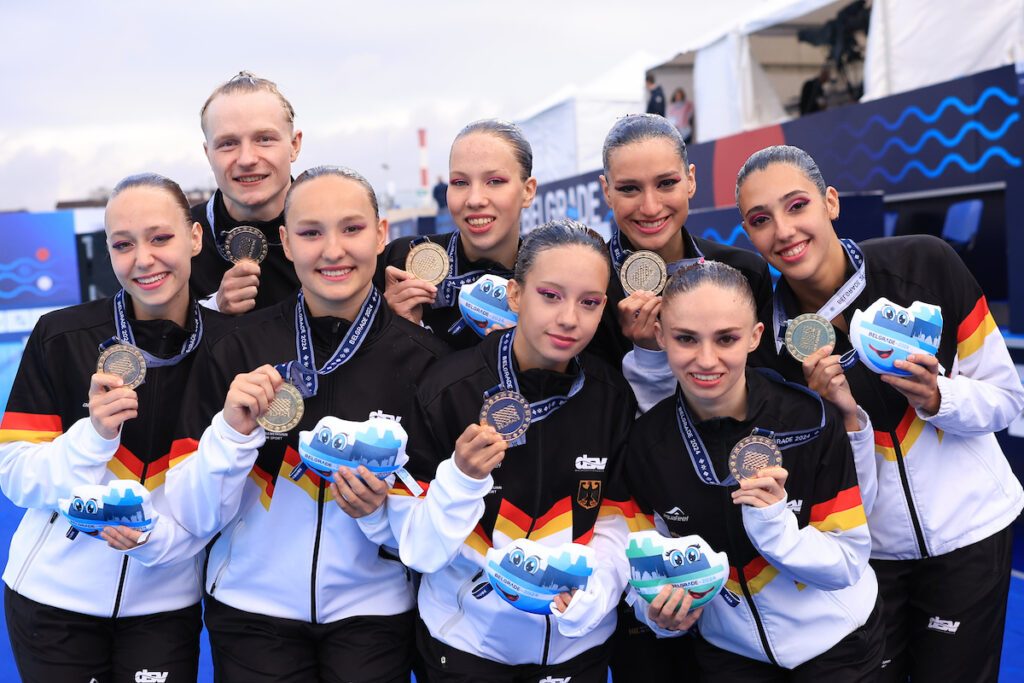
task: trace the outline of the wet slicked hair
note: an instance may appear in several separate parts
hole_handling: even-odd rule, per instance
[[[611,267],[608,251],[602,238],[598,233],[582,223],[568,218],[563,218],[548,222],[530,232],[524,239],[519,250],[513,278],[520,284],[524,284],[526,276],[535,264],[539,255],[545,251],[560,247],[578,245],[592,250],[601,257],[607,268],[610,279]]]
[[[163,191],[169,195],[182,211],[183,219],[186,223],[191,223],[190,206],[186,196],[179,185],[174,181],[162,175],[150,172],[146,172],[125,177],[116,184],[109,197],[108,202],[129,189],[138,188],[151,188]]]
[[[685,174],[689,176],[689,166],[686,143],[676,127],[664,117],[653,114],[633,114],[622,117],[615,122],[605,138],[602,153],[603,168],[605,175],[609,175],[609,162],[611,154],[614,150],[634,143],[650,139],[665,139],[674,146],[683,165]]]
[[[532,147],[519,126],[510,121],[495,119],[483,119],[468,124],[457,134],[453,143],[473,133],[485,133],[493,135],[509,144],[520,168],[520,178],[524,181],[530,178],[532,174],[533,156]]]
[[[212,101],[219,96],[242,93],[267,92],[277,97],[281,104],[287,121],[290,127],[294,125],[295,111],[288,99],[283,96],[275,82],[255,75],[247,71],[240,71],[237,75],[215,88],[206,100],[201,109],[200,113],[202,130],[206,133],[206,113]]]
[[[379,220],[379,206],[376,194],[372,186],[366,178],[359,173],[349,168],[335,165],[320,165],[308,169],[299,175],[291,184],[286,194],[284,206],[284,214],[286,218],[291,205],[293,194],[298,187],[307,182],[322,177],[339,177],[355,182],[363,188],[367,195],[372,207],[375,218]]]
[[[663,307],[676,297],[694,290],[705,284],[733,291],[739,295],[739,299],[748,307],[756,320],[757,308],[754,296],[748,280],[740,271],[726,264],[716,261],[702,261],[678,271],[670,278],[662,295]]]
[[[736,187],[736,202],[738,207],[740,189],[750,174],[778,163],[787,164],[796,168],[809,180],[814,184],[821,196],[825,196],[827,187],[823,177],[815,161],[807,152],[795,146],[783,145],[778,145],[765,148],[751,155],[743,165],[737,174]]]

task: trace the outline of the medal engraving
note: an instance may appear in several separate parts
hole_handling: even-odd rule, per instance
[[[515,441],[525,434],[529,426],[531,418],[530,405],[522,395],[517,392],[507,390],[498,392],[487,399],[480,410],[480,419],[493,427],[502,437],[506,441]]]
[[[732,475],[737,481],[756,477],[761,470],[770,467],[782,466],[782,456],[781,451],[773,439],[758,435],[752,435],[743,439],[736,444],[730,453],[729,460],[729,468]]]
[[[225,238],[224,249],[230,260],[234,263],[247,259],[261,263],[268,254],[268,242],[264,234],[256,228],[249,226],[239,226],[229,231]]]
[[[661,292],[667,281],[667,268],[663,259],[652,251],[642,250],[633,253],[623,262],[619,275],[624,291],[628,295],[636,291],[649,291],[657,294]]]
[[[451,270],[446,250],[441,246],[431,242],[424,242],[413,247],[406,258],[405,270],[411,273],[418,278],[426,281],[436,286],[446,278]]]
[[[820,315],[810,313],[801,315],[791,321],[787,327],[785,338],[785,344],[788,351],[795,359],[801,362],[820,348],[829,345],[834,346],[836,339],[835,332],[830,322]]]
[[[257,423],[268,432],[275,433],[286,433],[298,425],[304,412],[304,404],[302,396],[296,387],[285,382],[276,393],[266,412],[257,418]]]
[[[134,347],[126,344],[114,344],[102,352],[97,362],[97,372],[113,374],[122,378],[125,386],[131,389],[135,389],[143,383],[146,373],[146,362],[140,351]]]

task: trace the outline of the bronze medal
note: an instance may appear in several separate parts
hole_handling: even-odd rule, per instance
[[[304,413],[304,402],[301,394],[295,386],[285,382],[276,393],[266,412],[257,418],[257,423],[270,433],[287,433],[298,425]]]
[[[146,362],[141,352],[134,346],[119,343],[114,344],[103,351],[97,360],[97,372],[112,374],[121,377],[125,386],[131,389],[135,389],[143,383],[146,373]]]
[[[636,291],[648,291],[658,295],[665,286],[668,277],[666,264],[662,258],[654,252],[646,250],[640,250],[632,253],[622,264],[619,275],[624,291],[628,295]]]
[[[234,263],[247,259],[254,261],[258,264],[264,260],[268,252],[268,241],[263,232],[253,226],[238,226],[227,233],[224,244],[224,250],[230,260]]]
[[[518,392],[504,390],[498,392],[486,399],[480,411],[480,420],[492,426],[502,437],[506,441],[515,441],[525,434],[529,427],[531,419],[530,406],[528,401]]]
[[[447,252],[443,247],[432,242],[427,241],[414,246],[408,253],[404,269],[420,279],[426,281],[435,286],[442,282],[450,273],[450,265]]]
[[[728,463],[731,474],[737,482],[743,479],[755,478],[763,468],[782,466],[782,454],[775,441],[769,437],[757,435],[751,435],[741,440],[735,445],[730,453]]]
[[[809,313],[800,315],[788,323],[785,335],[785,346],[792,357],[801,362],[820,348],[830,345],[834,347],[836,340],[834,328],[828,320],[817,314]]]

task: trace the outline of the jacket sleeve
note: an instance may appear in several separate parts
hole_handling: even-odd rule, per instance
[[[108,441],[95,431],[89,418],[85,417],[75,422],[65,431],[60,408],[48,368],[60,367],[60,360],[51,358],[47,364],[43,341],[44,333],[40,322],[32,332],[23,354],[0,426],[0,489],[16,505],[28,508],[55,507],[60,498],[67,497],[75,485],[100,483],[106,470],[106,464],[119,448],[120,436]],[[77,400],[86,401],[88,396],[84,395]]]
[[[177,431],[180,436],[172,445],[171,464],[164,483],[167,509],[179,525],[198,538],[211,536],[227,524],[237,511],[246,479],[265,440],[265,431],[259,426],[249,435],[238,434],[223,418],[222,408],[229,385],[233,378],[225,369],[238,364],[230,358],[242,356],[233,337],[226,337],[213,348],[204,345],[198,350],[185,396],[188,403],[182,413]]]
[[[853,454],[854,462],[863,505],[866,517],[871,514],[877,493],[877,472],[878,462],[875,451],[873,426],[867,413],[858,406],[857,410],[859,429],[855,432],[847,432]]]
[[[822,590],[836,590],[856,584],[867,566],[870,552],[870,537],[848,436],[837,423],[834,413],[830,413],[828,426],[821,436],[809,445],[823,451],[815,476],[813,501],[808,525],[800,529],[796,515],[786,508],[786,498],[763,509],[744,504],[742,511],[744,527],[751,541],[761,555],[782,573],[797,581]]]
[[[632,507],[624,481],[624,469],[629,433],[635,408],[632,400],[627,400],[621,409],[621,415],[614,431],[618,436],[618,442],[613,448],[605,481],[606,491],[603,495],[592,538],[586,544],[594,550],[596,565],[585,590],[576,591],[564,612],[558,612],[552,604],[551,609],[561,635],[568,637],[580,637],[591,631],[617,607],[627,582],[628,568],[625,551],[629,530],[627,523]]]
[[[950,433],[964,436],[986,434],[1005,429],[1024,410],[1024,389],[1001,334],[990,312],[984,295],[979,295],[957,326],[957,350],[950,376],[939,375],[940,407],[934,416],[928,416],[918,411],[918,416],[940,429]]]
[[[635,346],[633,350],[628,352],[622,361],[622,372],[632,389],[636,397],[640,413],[644,413],[661,401],[674,394],[677,382],[668,365],[666,352],[650,350]]]
[[[423,574],[440,571],[454,560],[466,540],[476,527],[484,509],[483,497],[493,488],[493,478],[475,479],[460,471],[451,455],[455,438],[439,433],[445,430],[441,413],[423,401],[417,401],[417,408],[413,411],[408,429],[410,458],[406,468],[424,491],[417,497],[398,479],[389,493],[387,504],[388,521],[398,544],[400,558],[406,566]]]

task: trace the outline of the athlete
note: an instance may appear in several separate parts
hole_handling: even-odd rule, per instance
[[[701,536],[714,550],[728,554],[729,578],[721,592],[701,608],[691,611],[694,595],[683,588],[665,586],[650,604],[631,593],[636,615],[661,637],[672,637],[699,626],[692,644],[701,680],[760,681],[874,681],[881,663],[883,630],[875,576],[868,563],[870,539],[848,435],[860,426],[848,387],[834,387],[835,401],[846,407],[841,411],[801,385],[787,384],[777,375],[746,369],[747,354],[758,346],[763,329],[747,279],[734,268],[712,260],[680,271],[668,282],[655,331],[678,383],[676,395],[663,400],[638,420],[631,437],[625,473],[631,493],[648,520],[666,537]],[[774,454],[764,467],[744,464],[751,448]],[[673,670],[665,668],[652,680],[668,680]],[[856,438],[870,441],[871,429],[863,428]]]
[[[757,361],[828,395],[830,381],[843,374],[857,400],[873,422],[878,491],[869,522],[872,538],[871,555],[885,609],[886,651],[882,680],[995,681],[998,676],[1011,561],[1012,535],[1010,525],[1024,507],[1024,493],[992,433],[1005,428],[1024,408],[1024,390],[978,283],[949,245],[931,236],[912,236],[874,239],[858,244],[838,238],[832,226],[841,208],[836,190],[827,186],[812,158],[799,148],[779,146],[756,152],[739,171],[736,196],[748,236],[765,259],[781,272],[773,315],[766,319],[768,341],[757,352]],[[915,353],[893,365],[907,375],[877,374],[860,362],[845,370],[841,361],[853,348],[848,335],[854,311],[865,310],[883,296],[905,313],[916,301],[941,308],[943,324],[936,354]],[[832,322],[837,342],[799,364],[782,344],[786,321],[803,313],[817,313]]]
[[[400,316],[426,327],[455,348],[469,348],[482,338],[462,322],[458,301],[459,291],[489,273],[508,279],[512,276],[519,248],[521,210],[532,205],[538,181],[532,176],[532,149],[519,127],[510,122],[490,119],[472,122],[460,131],[452,145],[449,162],[448,208],[457,229],[454,233],[399,238],[389,243],[381,257],[375,285],[383,290],[389,306]],[[437,286],[405,270],[409,251],[427,241],[444,248],[449,266],[448,276]]]
[[[678,131],[667,119],[656,115],[634,115],[621,118],[610,129],[603,146],[603,173],[601,183],[606,201],[613,213],[616,226],[608,245],[613,264],[613,273],[608,292],[609,300],[601,327],[591,348],[616,366],[628,351],[637,348],[635,365],[626,367],[625,372],[643,373],[646,368],[664,366],[664,358],[658,349],[653,332],[662,297],[640,289],[627,295],[620,280],[620,272],[625,261],[636,250],[653,251],[666,263],[666,276],[698,259],[718,260],[736,267],[750,280],[758,306],[767,306],[771,295],[771,283],[766,264],[753,252],[717,243],[690,234],[685,226],[689,211],[689,202],[696,190],[695,166],[688,161],[686,145]]]
[[[490,333],[477,347],[456,352],[427,371],[419,383],[414,424],[421,424],[432,438],[411,445],[409,469],[427,493],[414,497],[406,485],[398,483],[387,500],[387,515],[398,541],[401,558],[410,568],[423,573],[419,594],[418,649],[432,681],[508,681],[571,680],[575,683],[607,680],[607,640],[615,629],[615,609],[625,583],[626,498],[621,491],[621,459],[636,406],[627,385],[616,372],[596,358],[579,359],[600,321],[609,274],[607,254],[600,236],[579,223],[564,219],[540,226],[523,240],[507,299],[520,318],[515,329]],[[485,573],[485,555],[491,547],[510,555],[521,538],[554,547],[571,542],[588,546],[596,553],[593,571],[585,588],[558,593],[543,615],[517,609],[491,588]],[[488,422],[480,416],[483,404],[507,391],[519,396],[532,421]],[[512,433],[498,433],[494,423],[513,428]]]
[[[104,214],[110,262],[123,289],[114,296],[44,314],[29,338],[0,428],[0,487],[11,501],[27,510],[12,540],[4,577],[7,627],[20,676],[25,681],[194,680],[197,674],[201,622],[199,545],[174,565],[151,569],[84,534],[69,539],[70,525],[57,510],[60,499],[71,499],[75,486],[130,479],[147,487],[156,514],[167,514],[164,482],[170,468],[172,431],[197,348],[224,323],[217,313],[201,308],[188,292],[191,259],[202,249],[200,226],[190,219],[187,199],[176,183],[155,173],[126,177],[113,189]],[[96,369],[99,355],[109,347],[145,367],[144,383],[135,387],[120,375]]]
[[[355,471],[342,467],[331,482],[309,470],[297,472],[299,432],[312,429],[325,416],[360,422],[381,414],[402,423],[413,396],[413,381],[447,348],[431,334],[391,313],[372,283],[377,256],[383,248],[388,223],[379,217],[376,197],[369,183],[355,171],[325,165],[307,170],[289,187],[280,238],[302,286],[296,296],[242,318],[235,329],[210,341],[209,351],[198,357],[190,396],[195,406],[184,419],[186,437],[175,444],[174,457],[183,458],[181,473],[167,482],[175,523],[197,539],[221,532],[211,545],[207,570],[205,615],[219,681],[408,681],[413,645],[414,595],[408,573],[396,557],[369,540],[355,518],[371,515],[383,504],[389,486],[362,466]],[[304,411],[278,433],[268,433],[258,422],[284,385],[284,378],[303,395]]]
[[[294,127],[295,111],[274,82],[244,71],[216,88],[205,101],[200,114],[204,140],[204,152],[211,166],[218,188],[209,201],[192,207],[191,216],[202,225],[204,249],[193,262],[192,285],[206,305],[233,316],[269,306],[294,295],[299,286],[294,270],[285,255],[278,233],[282,224],[285,197],[291,182],[291,166],[301,150],[302,132]],[[259,254],[233,251],[229,234],[234,230],[245,226],[256,231],[253,236],[266,247],[265,259],[258,260]]]

